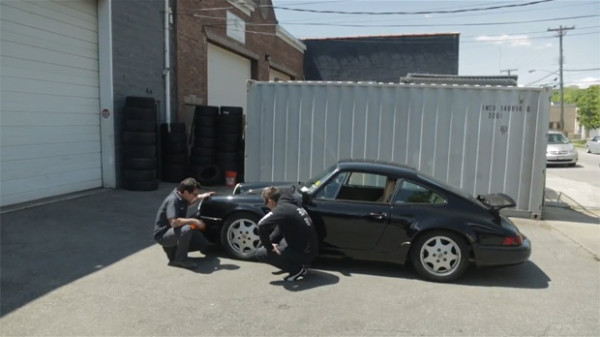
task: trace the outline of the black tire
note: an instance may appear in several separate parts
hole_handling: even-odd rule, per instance
[[[192,156],[208,156],[215,157],[216,153],[216,149],[207,147],[194,147],[191,152]]]
[[[156,145],[157,138],[155,132],[124,132],[123,135],[122,143],[125,144],[151,145]]]
[[[130,107],[126,106],[123,110],[123,118],[126,120],[141,120],[157,122],[157,112],[155,108],[150,108]]]
[[[221,170],[218,166],[214,165],[209,165],[198,168],[196,167],[193,177],[201,184],[207,186],[212,186],[217,185],[223,182],[223,175]]]
[[[124,169],[123,171],[122,169],[123,178],[124,180],[132,182],[152,181],[156,179],[157,179],[157,171],[155,170],[140,170]]]
[[[186,165],[188,161],[188,157],[186,153],[182,154],[165,154],[162,159],[164,160],[162,162],[166,165],[170,164],[175,165]]]
[[[221,115],[242,115],[243,113],[243,108],[241,107],[225,106],[221,106],[220,109]]]
[[[437,282],[451,282],[456,280],[467,270],[469,259],[470,247],[464,238],[457,234],[452,232],[440,230],[436,230],[427,232],[418,237],[414,242],[410,253],[413,266],[419,275],[427,280]]]
[[[190,156],[190,165],[191,165],[199,169],[205,166],[211,165],[215,165],[216,164],[216,160],[214,156]]]
[[[217,143],[217,141],[215,137],[200,137],[194,139],[194,147],[196,147],[215,148]]]
[[[201,127],[215,127],[217,124],[217,116],[203,115],[197,115],[195,118],[194,122],[196,126]]]
[[[154,98],[152,97],[145,97],[127,96],[126,99],[125,106],[130,107],[151,108],[156,108],[156,102]]]
[[[169,143],[163,144],[162,149],[163,154],[187,154],[188,152],[187,142],[179,142],[177,143]]]
[[[235,125],[241,127],[241,126],[243,122],[243,115],[239,114],[221,114],[219,117],[219,125],[225,125],[223,124],[231,125]]]
[[[187,165],[181,165],[165,164],[163,167],[162,180],[168,182],[179,182],[187,177]]]
[[[196,106],[195,111],[194,110],[195,117],[202,116],[217,116],[219,113],[219,107],[215,106],[212,106],[202,105],[200,106]]]
[[[153,145],[133,145],[125,144],[122,148],[122,152],[124,157],[147,158],[156,157],[156,152],[157,146]]]
[[[258,234],[258,228],[257,224],[260,219],[258,215],[247,212],[242,212],[238,213],[234,213],[225,219],[221,232],[221,243],[228,254],[237,259],[244,260],[254,260],[256,251],[261,246],[260,238]]]
[[[194,137],[197,138],[205,138],[203,137],[211,138],[215,138],[217,135],[217,129],[213,127],[195,127],[194,133]]]
[[[176,143],[183,142],[187,142],[187,135],[186,131],[185,124],[181,123],[174,123],[170,125],[171,129],[169,132],[169,126],[163,123],[160,128],[161,132],[161,140],[163,144]]]
[[[156,170],[157,166],[157,160],[155,157],[143,158],[127,157],[123,159],[123,169],[146,170]]]
[[[128,190],[137,191],[153,191],[158,189],[159,185],[159,181],[157,178],[156,180],[148,181],[131,181],[123,180],[122,184],[124,189]]]
[[[237,135],[235,136],[241,137],[242,132],[242,128],[241,124],[218,124],[217,128],[219,135],[223,133]]]
[[[157,123],[152,121],[136,120],[125,120],[124,123],[124,131],[139,132],[156,132],[157,127]]]

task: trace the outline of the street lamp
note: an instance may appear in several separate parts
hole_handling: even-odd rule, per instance
[[[541,71],[546,72],[550,75],[548,75],[541,79],[537,81],[535,82],[537,82],[546,78],[560,71],[560,108],[561,106],[560,111],[559,130],[565,131],[564,130],[564,90],[563,86],[562,67],[562,63],[561,65],[561,69],[556,71],[551,72],[547,70],[537,69],[532,69],[527,72],[532,73],[537,71]]]

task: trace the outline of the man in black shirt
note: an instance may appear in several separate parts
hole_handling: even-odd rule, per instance
[[[259,235],[263,246],[257,250],[256,256],[259,261],[268,263],[279,268],[284,272],[289,272],[288,276],[283,279],[286,281],[295,281],[307,274],[306,266],[314,259],[318,251],[317,235],[311,220],[305,209],[300,206],[300,202],[296,200],[291,192],[286,190],[282,192],[276,187],[268,187],[263,191],[262,196],[267,206],[271,211],[260,220],[258,224]]]
[[[210,249],[212,245],[204,236],[201,231],[205,231],[206,227],[203,221],[195,218],[186,218],[188,206],[195,203],[200,200],[208,198],[216,192],[208,192],[199,195],[200,184],[194,178],[186,178],[163,201],[157,213],[154,229],[154,238],[164,249],[169,259],[169,265],[179,267],[191,269],[195,268],[196,264],[187,259],[187,255],[191,247],[198,249],[203,253]]]

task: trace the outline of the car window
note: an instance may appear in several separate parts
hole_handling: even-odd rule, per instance
[[[412,182],[408,181],[403,181],[400,189],[394,199],[395,204],[411,203],[430,204],[442,204],[446,202],[446,201],[443,197],[427,188],[421,186]]]
[[[569,141],[564,135],[557,133],[551,133],[547,135],[547,140],[548,144],[567,144],[570,142]]]
[[[325,184],[321,190],[315,195],[315,198],[320,199],[335,199],[343,182],[346,181],[346,177],[348,176],[348,172],[339,172],[335,177]]]
[[[395,188],[396,180],[383,175],[371,173],[357,172],[341,172],[323,186],[315,196],[316,199],[342,200],[347,201],[376,202],[389,202],[391,196]]]

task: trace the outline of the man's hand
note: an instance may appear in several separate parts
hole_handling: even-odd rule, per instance
[[[278,250],[277,245],[278,244],[273,243],[272,246],[273,246],[273,250],[272,250],[275,254],[280,255],[281,255],[281,252]]]
[[[205,231],[206,230],[206,226],[204,222],[198,219],[192,219],[194,220],[190,225],[191,228],[193,229],[197,229],[201,231]]]

